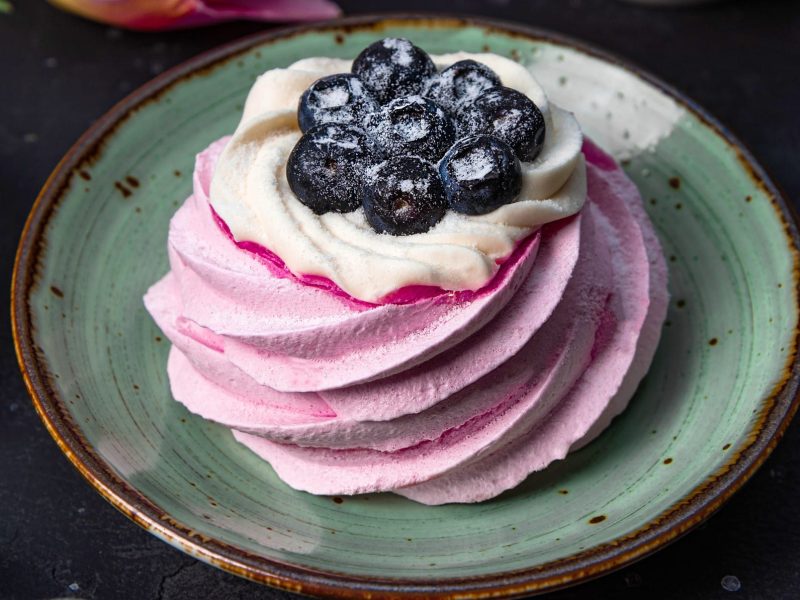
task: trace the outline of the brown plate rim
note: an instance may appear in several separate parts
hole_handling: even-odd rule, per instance
[[[797,218],[789,202],[742,143],[706,111],[668,85],[629,62],[587,44],[550,31],[479,17],[419,13],[415,14],[378,14],[352,17],[261,32],[204,52],[156,77],[123,99],[88,129],[59,162],[36,199],[24,227],[15,260],[11,292],[12,331],[19,365],[36,409],[48,431],[76,468],[110,503],[142,527],[189,554],[232,573],[279,588],[301,593],[341,598],[468,598],[515,597],[558,589],[608,573],[648,555],[681,536],[709,517],[750,478],[773,450],[800,405],[800,362],[797,358],[798,332],[795,328],[792,348],[780,381],[761,403],[761,411],[745,442],[733,452],[728,462],[666,511],[631,534],[571,556],[530,568],[466,578],[431,578],[427,580],[377,579],[312,569],[259,556],[192,530],[175,520],[121,478],[91,447],[56,391],[43,351],[35,345],[28,300],[38,278],[40,259],[45,248],[45,229],[73,175],[102,151],[104,141],[141,106],[155,100],[179,82],[220,67],[255,46],[262,46],[312,31],[376,30],[398,24],[431,27],[473,26],[510,35],[562,44],[618,66],[663,91],[713,129],[734,152],[755,184],[764,190],[785,227],[788,251],[793,255],[795,304],[797,314],[800,285],[800,241]]]

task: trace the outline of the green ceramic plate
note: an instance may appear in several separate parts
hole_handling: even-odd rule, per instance
[[[19,360],[38,411],[56,440],[75,465],[110,502],[155,535],[199,558],[255,580],[306,593],[377,598],[404,595],[462,597],[508,596],[556,588],[607,572],[654,551],[704,520],[741,486],[771,451],[797,407],[798,235],[785,201],[749,154],[709,116],[662,83],[599,52],[543,32],[475,20],[400,17],[354,19],[256,36],[201,56],[152,81],[119,104],[84,135],[58,166],[39,196],[22,237],[14,276],[13,315]],[[668,257],[672,301],[658,355],[631,406],[597,441],[495,500],[476,505],[426,507],[389,494],[346,498],[316,497],[290,489],[277,479],[270,467],[234,441],[229,431],[191,415],[170,397],[165,371],[168,346],[143,308],[142,294],[168,268],[165,244],[169,218],[190,191],[193,156],[213,140],[234,130],[248,88],[259,73],[310,55],[352,57],[369,42],[386,35],[409,37],[430,52],[491,50],[531,66],[555,101],[576,112],[588,133],[617,156],[641,190]]]

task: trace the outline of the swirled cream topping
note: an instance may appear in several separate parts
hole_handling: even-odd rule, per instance
[[[460,60],[473,59],[495,70],[504,85],[524,93],[536,103],[546,120],[546,140],[542,151],[534,162],[522,162],[523,188],[517,200],[484,215],[470,216],[449,211],[438,224],[425,233],[403,236],[376,233],[368,224],[361,208],[348,214],[332,213],[317,215],[297,199],[288,186],[285,167],[290,152],[301,136],[296,115],[299,97],[310,84],[326,75],[350,71],[351,61],[327,58],[306,58],[285,69],[271,69],[258,78],[250,92],[239,125],[217,163],[210,190],[210,202],[238,242],[254,242],[277,254],[294,274],[325,277],[357,299],[375,303],[398,289],[413,285],[435,286],[447,290],[478,290],[488,283],[498,270],[498,265],[511,254],[518,242],[545,224],[577,213],[585,203],[587,187],[580,126],[571,114],[548,102],[546,94],[527,69],[510,60],[493,54],[456,53],[431,57],[440,69]]]

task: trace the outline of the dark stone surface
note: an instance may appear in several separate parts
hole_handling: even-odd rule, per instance
[[[605,0],[469,1],[399,0],[379,3],[382,10],[446,10],[485,15],[548,28],[586,40],[629,59],[686,92],[740,135],[793,200],[800,198],[800,90],[799,79],[800,3],[769,1],[718,2],[692,9],[648,9]],[[7,318],[0,327],[0,598],[169,599],[292,598],[204,565],[164,544],[117,513],[80,477],[57,448],[34,413],[17,368]],[[13,0],[16,11],[0,17],[0,141],[0,276],[6,291],[0,294],[0,313],[8,315],[8,286],[16,243],[29,207],[49,172],[79,135],[117,100],[159,72],[207,48],[264,28],[260,24],[236,23],[190,32],[147,34],[123,32],[62,14],[40,0]],[[559,600],[607,598],[618,599],[799,598],[800,592],[800,429],[796,423],[755,478],[703,527],[655,555],[607,577],[552,595]],[[341,0],[348,15],[374,9],[374,2]]]

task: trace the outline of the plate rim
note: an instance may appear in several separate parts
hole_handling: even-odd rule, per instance
[[[782,376],[769,395],[761,401],[761,411],[744,444],[731,453],[729,460],[666,510],[631,533],[573,555],[528,568],[471,577],[418,579],[374,578],[311,568],[267,558],[199,533],[175,520],[135,488],[118,477],[86,440],[54,388],[43,351],[35,345],[28,302],[31,291],[37,284],[39,260],[44,247],[45,229],[70,180],[82,164],[89,163],[102,152],[104,140],[132,116],[135,108],[157,100],[161,95],[190,78],[221,67],[256,46],[265,46],[310,32],[379,30],[392,25],[427,27],[471,26],[499,33],[563,45],[610,63],[645,81],[694,114],[732,149],[751,180],[766,193],[785,228],[787,249],[792,256],[795,311],[800,315],[800,239],[797,215],[785,195],[742,142],[698,104],[632,62],[577,39],[547,30],[478,16],[418,12],[361,15],[258,32],[205,51],[172,68],[133,91],[92,124],[59,161],[41,189],[26,220],[15,256],[11,289],[12,336],[20,369],[36,410],[50,434],[73,465],[106,500],[140,526],[174,546],[203,561],[245,578],[293,592],[343,598],[457,598],[514,597],[559,589],[609,573],[649,555],[688,532],[708,518],[748,480],[772,452],[800,405],[800,359],[797,352],[799,327],[795,327],[792,345]]]

